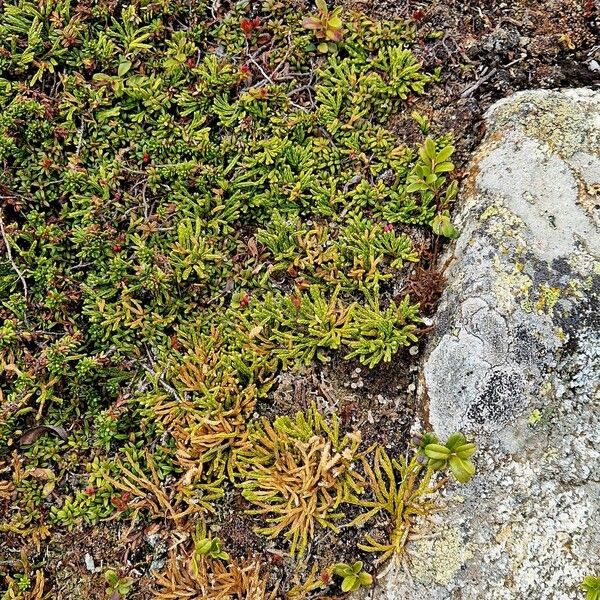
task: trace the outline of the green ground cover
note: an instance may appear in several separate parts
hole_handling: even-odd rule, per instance
[[[447,212],[455,192],[450,137],[429,138],[427,121],[415,114],[424,135],[416,146],[404,146],[388,123],[392,114],[410,110],[410,99],[436,83],[437,72],[419,64],[411,50],[416,32],[405,22],[376,22],[363,15],[274,0],[235,3],[142,0],[135,2],[44,0],[0,3],[0,503],[0,535],[16,548],[21,538],[42,546],[55,532],[89,527],[106,519],[155,522],[191,536],[191,546],[180,545],[156,583],[156,598],[308,597],[340,590],[341,579],[306,553],[317,531],[363,526],[374,516],[388,515],[390,540],[370,540],[357,531],[356,558],[366,551],[385,557],[403,545],[411,514],[425,507],[416,501],[429,488],[431,472],[424,458],[392,461],[382,449],[362,447],[360,431],[344,431],[335,415],[311,407],[274,418],[266,408],[280,371],[324,363],[337,356],[375,368],[421,338],[423,331],[419,302],[395,284],[426,263],[421,240],[454,233]],[[265,575],[265,566],[218,544],[209,527],[219,522],[221,507],[235,502],[255,520],[257,531],[288,558],[287,571],[307,574],[297,587]],[[43,561],[24,557],[0,566],[8,598],[43,598],[53,585],[43,577]],[[106,584],[115,599],[135,592],[135,584],[110,572]],[[369,578],[339,566],[352,586]],[[453,470],[460,480],[469,477],[467,459]]]

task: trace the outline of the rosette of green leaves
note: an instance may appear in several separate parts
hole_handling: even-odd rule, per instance
[[[341,11],[341,7],[337,7],[332,12],[328,8],[325,0],[316,0],[316,4],[318,11],[318,15],[307,16],[303,22],[303,26],[308,29],[313,30],[316,38],[321,41],[317,47],[318,51],[324,53],[331,51],[335,51],[335,44],[343,39],[343,24],[340,17]]]
[[[586,593],[585,600],[600,600],[600,577],[590,576],[586,576],[582,583],[582,588]]]
[[[212,539],[205,538],[196,541],[195,546],[195,550],[198,555],[207,556],[214,559],[229,560],[229,554],[222,549],[220,540],[216,538]]]
[[[472,443],[468,443],[464,435],[458,432],[449,436],[449,437],[444,445],[437,443],[429,443],[424,448],[424,454],[429,460],[429,466],[435,470],[444,470],[449,468],[455,477],[461,483],[467,483],[475,473],[475,465],[469,460],[476,450],[476,445]]]
[[[131,591],[134,583],[134,579],[129,577],[120,577],[115,570],[109,569],[104,573],[104,577],[107,584],[106,592],[109,597],[109,600],[120,600],[125,598]]]
[[[341,588],[343,592],[352,592],[356,591],[362,587],[367,587],[371,585],[373,580],[371,575],[362,570],[363,566],[363,561],[357,561],[351,565],[344,563],[339,563],[334,566],[334,574],[343,578]]]

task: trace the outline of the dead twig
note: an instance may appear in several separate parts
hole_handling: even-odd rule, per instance
[[[259,87],[265,84],[265,80],[274,86],[274,82],[270,76],[266,72],[262,67],[253,57],[253,56],[248,54],[248,58],[251,63],[256,66],[265,79],[257,83],[254,87]]]
[[[28,296],[28,289],[26,281],[22,272],[14,261],[9,241],[5,231],[3,219],[3,213],[0,209],[0,233],[2,236],[6,250],[6,254],[9,262],[16,273],[23,287],[25,298],[27,302]]]
[[[288,44],[289,48],[283,57],[275,67],[270,74],[271,75],[266,75],[266,73],[260,66],[252,56],[253,55],[248,55],[251,62],[257,66],[263,75],[265,75],[267,80],[271,83],[274,83],[280,79],[275,80],[274,78],[285,65],[287,60],[292,52],[293,48],[291,41],[290,36],[288,36]],[[265,79],[250,87],[252,88],[261,87],[266,84]]]
[[[496,74],[497,70],[496,68],[492,68],[486,75],[482,77],[476,82],[467,88],[463,91],[460,97],[464,99],[472,95],[480,86],[491,78]]]
[[[80,127],[79,130],[78,140],[76,148],[76,156],[78,156],[79,157],[82,145],[83,139],[84,127],[84,123],[82,122]]]

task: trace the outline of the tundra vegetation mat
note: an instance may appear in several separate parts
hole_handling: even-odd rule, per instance
[[[448,99],[478,68],[442,70],[444,15],[416,8],[389,22],[380,14],[290,0],[242,1],[0,1],[0,591],[5,599],[78,598],[317,598],[342,596],[345,590],[369,583],[380,562],[403,548],[415,515],[433,509],[428,493],[443,481],[433,470],[446,468],[446,452],[439,446],[424,456],[428,435],[409,445],[408,432],[414,419],[414,358],[444,279],[432,266],[441,237],[455,235],[448,213],[456,192],[452,136],[444,131],[444,116],[460,117],[447,128],[464,132],[476,111],[455,113]],[[470,447],[461,437],[447,441],[454,475],[464,481],[471,475]]]
[[[421,449],[406,450],[412,409],[406,402],[390,411],[388,388],[369,400],[328,391],[346,377],[357,390],[365,383],[358,373],[383,365],[416,344],[427,329],[422,322],[442,279],[429,268],[437,234],[454,235],[448,208],[456,193],[450,135],[428,137],[428,121],[413,113],[422,133],[417,144],[404,146],[387,126],[388,118],[439,81],[439,71],[420,64],[410,50],[417,34],[410,23],[378,21],[358,13],[270,0],[259,4],[206,2],[74,2],[62,1],[3,3],[0,24],[1,293],[0,498],[2,510],[0,564],[6,598],[87,597],[225,598],[322,597],[370,584],[374,565],[402,548],[414,515],[428,510],[433,471]],[[473,466],[467,461],[452,465],[458,479],[467,479]],[[392,389],[395,380],[382,371],[382,380]]]

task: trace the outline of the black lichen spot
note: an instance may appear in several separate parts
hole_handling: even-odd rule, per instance
[[[482,391],[478,398],[470,407],[467,413],[468,420],[481,425],[489,422],[502,423],[507,421],[514,416],[522,398],[524,389],[523,377],[519,373],[503,368],[493,370],[482,385]]]
[[[533,333],[528,327],[522,326],[516,329],[514,333],[512,358],[519,363],[538,363],[543,356],[548,352],[547,348]]]

